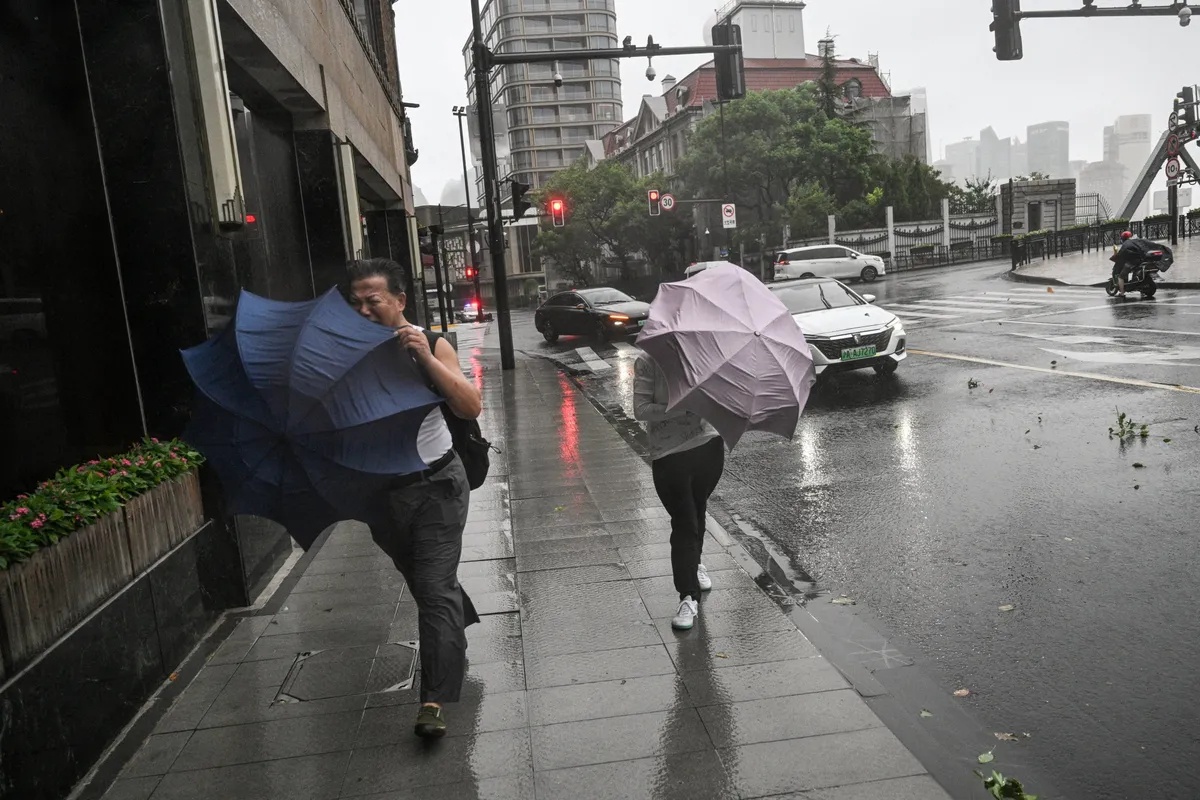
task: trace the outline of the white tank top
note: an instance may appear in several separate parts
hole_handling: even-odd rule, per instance
[[[431,410],[424,419],[418,433],[417,440],[417,449],[419,458],[428,466],[434,464],[453,448],[452,436],[439,406]]]

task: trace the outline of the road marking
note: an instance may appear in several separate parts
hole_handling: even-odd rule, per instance
[[[916,318],[918,319],[925,318],[945,320],[957,319],[961,317],[955,315],[937,314],[924,311],[920,312],[915,311],[903,310],[903,316],[906,318]]]
[[[627,342],[616,342],[612,344],[616,350],[623,355],[638,356],[642,353],[641,349]]]
[[[888,308],[897,309],[911,308],[919,312],[931,311],[935,312],[948,311],[979,315],[991,312],[1000,313],[1007,313],[1015,308],[1019,309],[1024,307],[1014,305],[1003,307],[997,306],[993,307],[989,306],[981,307],[962,304],[951,305],[920,302],[915,302],[900,305],[892,304]],[[1040,306],[1027,306],[1027,308],[1040,308]]]
[[[1041,305],[1024,301],[1012,302],[1004,300],[989,301],[985,299],[972,300],[934,299],[919,302],[924,305],[949,305],[975,307],[992,310],[1001,310],[1006,308],[1031,309],[1041,308]]]
[[[1074,300],[1065,298],[1042,297],[1031,295],[1017,296],[991,295],[992,300],[985,296],[973,295],[971,296],[953,296],[948,299],[955,300],[971,300],[978,297],[983,302],[1006,303],[1012,302],[1019,303],[1033,303],[1037,306],[1049,304],[1056,305],[1073,304],[1079,302],[1080,298]]]
[[[576,353],[587,368],[594,372],[600,372],[612,369],[611,365],[602,359],[589,347],[576,348]]]
[[[909,348],[909,354],[993,366],[1004,367],[1047,374],[1093,380],[1136,387],[1167,390],[1200,395],[1200,388],[1181,385],[1174,385],[1074,371],[1024,365],[1001,361],[954,354],[940,353]]]
[[[1125,333],[1150,333],[1191,336],[1200,336],[1200,332],[1184,331],[1178,331],[1110,326],[1089,325],[1045,322],[1037,322],[1025,320],[1006,319],[998,321],[1004,324],[1031,325],[1053,327],[1078,328],[1082,329],[1119,331]],[[985,324],[984,321],[962,324],[966,325]],[[988,320],[987,323],[996,322],[996,320]]]
[[[1017,293],[1027,293],[1031,294],[1052,296],[1056,294],[1081,295],[1093,295],[1097,290],[1094,288],[1074,288],[1048,287],[1054,290],[1050,291],[1042,289],[1023,287],[1014,287],[1006,291]]]

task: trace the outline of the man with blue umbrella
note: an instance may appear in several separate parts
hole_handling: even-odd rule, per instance
[[[417,736],[433,738],[444,736],[446,728],[442,704],[458,700],[465,673],[466,627],[480,621],[475,608],[458,581],[457,574],[469,504],[470,488],[464,466],[453,448],[452,436],[440,407],[428,411],[416,435],[417,454],[427,469],[395,476],[384,490],[385,516],[371,525],[372,537],[402,573],[418,607],[421,666],[421,706],[415,727]],[[445,338],[436,338],[433,349],[424,331],[408,323],[405,317],[404,270],[398,263],[383,258],[353,262],[349,268],[349,300],[352,307],[370,321],[397,331],[396,358],[412,358],[452,413],[462,419],[477,419],[482,410],[480,390],[463,376],[456,352]]]

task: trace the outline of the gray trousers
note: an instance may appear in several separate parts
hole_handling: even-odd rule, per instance
[[[421,701],[439,703],[458,702],[465,673],[466,647],[465,627],[480,621],[472,602],[459,583],[457,575],[469,505],[470,489],[463,465],[456,455],[452,462],[433,476],[386,493],[386,521],[371,525],[372,538],[391,559],[402,574],[418,608],[419,648],[421,663]]]

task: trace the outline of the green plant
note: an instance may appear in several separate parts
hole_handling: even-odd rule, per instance
[[[1137,437],[1144,439],[1149,437],[1149,424],[1138,424],[1126,414],[1118,409],[1117,426],[1109,428],[1109,438],[1116,438],[1122,440]]]
[[[1200,217],[1200,208],[1193,208],[1187,212],[1186,217],[1190,219]]]
[[[991,237],[991,242],[1009,241],[1014,238],[1012,234],[1000,234]]]
[[[1020,782],[1014,778],[1007,778],[997,771],[993,771],[990,776],[985,776],[976,769],[975,774],[983,780],[985,789],[997,800],[1037,800],[1037,795],[1027,794]]]
[[[933,253],[935,249],[936,245],[918,245],[910,248],[910,255],[925,255]]]
[[[39,485],[37,489],[0,505],[0,570],[27,558],[37,551],[119,509],[127,501],[162,483],[173,479],[203,463],[203,457],[181,441],[147,439],[126,453],[109,458],[93,460],[81,465],[62,469],[51,479]]]
[[[1104,227],[1127,227],[1131,220],[1128,218],[1115,218],[1102,223]]]

